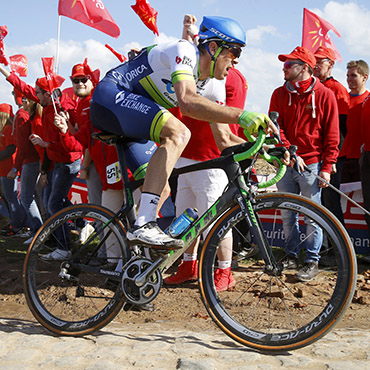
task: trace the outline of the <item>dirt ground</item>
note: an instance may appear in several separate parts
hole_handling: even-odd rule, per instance
[[[154,312],[146,312],[122,311],[115,320],[123,324],[130,323],[136,323],[141,326],[153,322],[159,323],[163,329],[200,330],[208,331],[216,328],[206,311],[201,300],[197,283],[185,283],[180,287],[162,288],[157,298],[153,301],[155,308]],[[23,244],[22,239],[6,238],[0,238],[0,317],[35,321],[24,299],[22,283],[22,271],[23,259],[27,249]],[[359,275],[356,293],[352,303],[337,326],[343,328],[353,328],[370,329],[370,265],[363,264],[359,260]],[[233,272],[237,281],[241,272],[237,270]]]

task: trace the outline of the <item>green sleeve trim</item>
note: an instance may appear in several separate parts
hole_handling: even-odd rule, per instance
[[[161,109],[155,116],[152,122],[150,130],[150,138],[157,143],[160,143],[160,134],[163,127],[166,122],[173,115],[165,109]]]
[[[148,164],[149,163],[145,163],[136,170],[133,174],[135,180],[139,180],[145,177],[146,171]]]
[[[148,76],[139,81],[141,82],[140,83],[148,94],[152,97],[155,102],[167,109],[173,108],[174,106],[162,95],[149,76]]]
[[[184,80],[189,80],[194,81],[194,77],[193,74],[188,71],[176,71],[171,74],[171,79],[173,84],[174,84],[179,81]]]
[[[147,47],[146,50],[148,54],[151,50],[152,49],[157,46],[157,44],[153,44],[153,45]]]

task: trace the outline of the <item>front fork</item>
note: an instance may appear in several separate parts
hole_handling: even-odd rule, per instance
[[[250,199],[249,195],[243,196],[241,194],[236,196],[236,200],[238,203],[244,215],[250,231],[251,236],[252,244],[257,245],[264,261],[265,261],[265,269],[266,273],[277,276],[281,274],[281,268],[277,263],[274,256],[270,245],[263,230],[263,227],[258,215],[254,212],[252,203],[254,202],[254,199]]]

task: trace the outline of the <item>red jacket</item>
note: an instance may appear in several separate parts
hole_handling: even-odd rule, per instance
[[[347,119],[347,134],[344,140],[343,146],[341,150],[340,155],[351,159],[359,159],[361,155],[361,151],[360,148],[364,141],[361,132],[361,115],[364,102],[369,95],[369,91],[365,91],[364,93],[358,96],[350,96],[350,104],[349,111]]]
[[[204,121],[198,120],[187,116],[183,116],[178,108],[174,108],[170,111],[188,127],[192,134],[190,140],[180,157],[201,161],[204,161],[216,158],[220,156],[220,151],[217,146],[209,123]],[[242,109],[244,108],[247,92],[247,85],[245,77],[236,69],[234,68],[229,70],[225,85],[226,93],[226,105]],[[236,135],[245,139],[239,124],[229,124],[231,131]]]
[[[108,184],[106,170],[107,166],[112,164],[118,162],[118,155],[115,146],[106,145],[99,140],[95,140],[91,138],[92,126],[89,116],[90,112],[90,106],[91,94],[90,96],[80,100],[77,107],[75,118],[79,128],[73,136],[68,130],[66,134],[60,133],[60,141],[66,151],[72,151],[79,150],[83,151],[88,148],[95,165],[95,167],[102,181],[103,186],[102,187],[103,190],[111,189],[116,190],[123,190],[123,184],[122,179],[118,182]]]
[[[364,144],[364,150],[366,151],[370,151],[370,95],[368,95],[365,101],[364,100],[361,116],[361,137]]]
[[[50,144],[46,149],[49,159],[55,162],[71,163],[82,157],[82,151],[66,151],[60,142],[59,137],[59,129],[54,124],[54,106],[51,104],[43,108],[42,121],[43,131],[42,129],[43,134],[42,139]],[[7,79],[10,83],[26,97],[34,101],[40,102],[35,93],[35,88],[27,84],[21,80],[19,78],[13,71]],[[62,95],[60,99],[60,103],[63,110],[69,113],[70,117],[74,117],[75,104],[69,97]],[[58,112],[60,109],[58,106],[57,108]]]
[[[15,133],[16,142],[17,148],[17,152],[14,165],[15,168],[20,171],[23,165],[29,163],[39,161],[39,156],[37,151],[35,147],[31,142],[29,138],[32,132],[32,128],[29,113],[22,108],[20,108],[17,112],[14,119]]]
[[[290,145],[296,145],[298,148],[297,153],[307,164],[317,163],[322,161],[322,166],[321,170],[330,174],[332,165],[336,163],[339,152],[339,119],[337,103],[334,93],[323,85],[317,78],[312,77],[312,82],[309,88],[301,95],[297,92],[291,83],[287,82],[273,92],[270,104],[270,112],[275,111],[279,113],[278,122],[280,126],[281,138],[284,144],[288,149]]]
[[[15,138],[13,134],[12,136],[12,127],[10,124],[6,124],[1,133],[0,134],[0,152],[10,145],[15,145]],[[14,167],[14,160],[16,153],[13,153],[12,155],[0,161],[0,176],[2,177],[7,176],[8,172]]]
[[[339,82],[332,77],[329,78],[323,82],[324,86],[328,88],[333,91],[337,100],[338,107],[338,111],[339,115],[348,115],[349,106],[350,102],[350,97],[348,92],[346,88]]]

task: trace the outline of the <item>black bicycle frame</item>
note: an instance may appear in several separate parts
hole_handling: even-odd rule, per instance
[[[207,211],[198,218],[191,227],[179,236],[184,242],[184,246],[180,249],[169,253],[165,253],[160,257],[163,260],[160,268],[162,272],[169,268],[175,260],[177,260],[188,247],[207,227],[213,223],[225,212],[236,204],[240,206],[241,211],[245,217],[251,236],[253,243],[259,246],[259,250],[266,264],[266,269],[274,271],[277,267],[269,245],[262,228],[262,224],[253,209],[254,194],[251,190],[252,182],[245,183],[245,177],[240,164],[234,160],[234,154],[246,150],[246,146],[251,144],[247,143],[243,143],[227,149],[226,154],[214,159],[179,168],[174,169],[170,176],[172,178],[187,173],[214,168],[221,169],[225,172],[228,178],[229,184],[224,192]],[[135,201],[133,195],[134,190],[143,185],[144,179],[129,181],[128,173],[124,151],[124,143],[126,139],[110,135],[110,142],[116,146],[119,160],[121,166],[123,183],[125,189],[126,201],[121,208],[107,224],[102,226],[99,232],[115,219],[121,219],[126,216],[129,225],[133,225],[136,219]],[[248,160],[248,168],[250,168],[254,160]],[[97,269],[85,266],[89,270],[95,270]],[[243,167],[246,167],[244,162]]]

